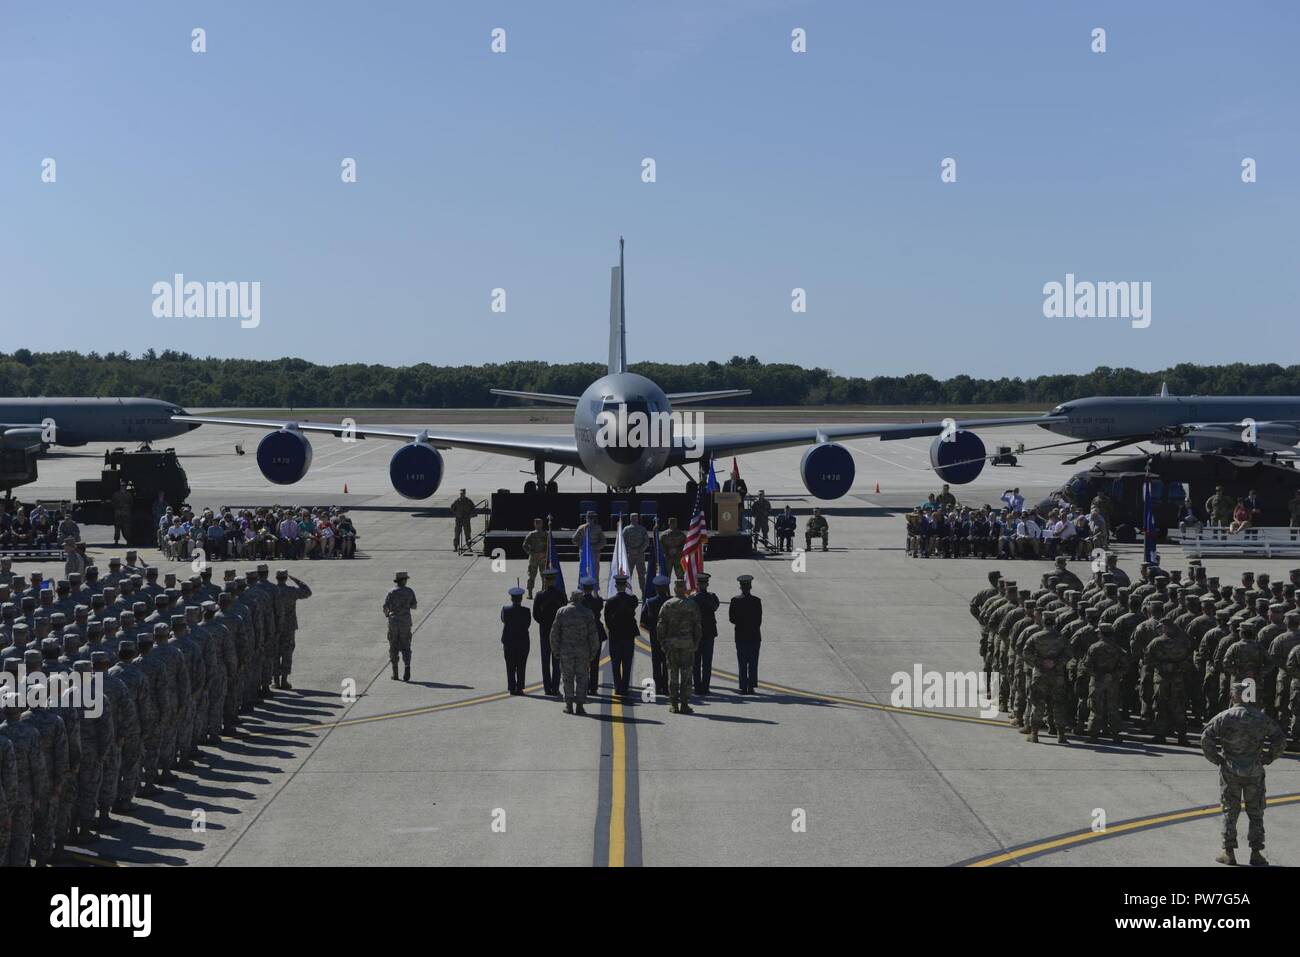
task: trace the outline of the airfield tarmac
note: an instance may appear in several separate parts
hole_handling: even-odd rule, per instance
[[[292,691],[277,693],[244,722],[244,736],[205,748],[209,758],[76,859],[103,865],[953,865],[1212,865],[1219,846],[1218,775],[1196,747],[1149,746],[1142,737],[1122,744],[1030,744],[1002,719],[981,718],[975,709],[915,709],[890,706],[891,674],[914,670],[979,671],[978,631],[966,608],[996,562],[905,558],[902,511],[940,485],[928,466],[928,440],[851,440],[858,470],[853,493],[824,505],[833,547],[810,554],[803,573],[782,557],[710,562],[714,588],[723,598],[712,695],[694,701],[695,716],[670,715],[666,704],[612,699],[608,665],[588,717],[566,716],[558,700],[542,696],[535,634],[526,697],[506,695],[497,613],[525,562],[494,572],[491,559],[454,554],[447,505],[463,485],[477,501],[498,488],[522,489],[527,462],[477,453],[447,452],[444,486],[427,504],[402,501],[387,484],[392,442],[316,439],[313,469],[297,487],[270,487],[252,460],[259,432],[207,425],[171,442],[184,458],[196,506],[338,503],[352,507],[362,553],[356,561],[284,562],[315,591],[301,604]],[[766,610],[758,696],[735,695],[735,656],[724,608],[741,573],[750,573]],[[1290,754],[1269,768],[1268,855],[1275,865],[1300,863],[1300,762]],[[991,502],[1013,484],[1032,502],[1077,470],[1045,451],[1022,456],[1020,468],[987,468],[975,484],[956,489],[963,502]],[[408,570],[417,596],[412,682],[390,681],[381,604],[396,569]],[[742,456],[739,466],[749,487],[802,514],[814,505],[798,478],[799,448]],[[38,484],[20,490],[24,499],[70,497],[75,479],[97,476],[103,446],[43,458]],[[1289,562],[1214,561],[1210,571],[1231,582],[1248,567],[1286,574]],[[985,433],[985,443],[1044,445],[1055,438],[1034,428]],[[102,568],[115,550],[105,528],[82,529]],[[1046,563],[1006,562],[1007,572],[1034,586]],[[1136,578],[1139,548],[1120,546],[1121,566]],[[650,676],[648,645],[634,662],[634,683]],[[142,558],[186,575],[190,569],[144,549]],[[588,478],[564,474],[560,489],[580,492]],[[1166,547],[1165,566],[1184,567],[1177,547]],[[650,487],[680,488],[679,476],[662,476]],[[62,571],[52,563],[21,568]],[[1094,830],[1100,808],[1108,827]]]

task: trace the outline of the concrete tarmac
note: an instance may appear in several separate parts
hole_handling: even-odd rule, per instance
[[[462,485],[477,500],[500,488],[522,489],[527,462],[470,452],[447,452],[444,486],[427,504],[404,501],[387,484],[392,442],[315,439],[314,468],[296,487],[271,487],[253,461],[258,432],[207,426],[175,440],[198,505],[348,504],[360,534],[357,560],[283,562],[315,591],[300,605],[293,688],[261,704],[240,737],[204,749],[210,757],[80,857],[88,862],[193,865],[952,865],[1213,865],[1219,831],[1217,772],[1193,747],[1151,746],[1143,735],[1117,745],[1029,743],[1004,721],[969,708],[892,706],[891,679],[897,671],[978,672],[978,630],[966,607],[994,566],[1035,585],[1047,563],[907,558],[902,512],[940,484],[928,465],[928,440],[847,442],[858,462],[854,491],[836,502],[816,503],[801,487],[798,448],[743,456],[739,464],[748,487],[804,514],[819,503],[830,521],[832,548],[808,554],[802,571],[786,556],[712,562],[713,587],[723,598],[712,694],[694,702],[695,716],[670,715],[664,700],[613,700],[608,670],[587,718],[564,715],[560,701],[542,695],[535,631],[525,698],[506,695],[498,610],[527,564],[456,554],[446,507]],[[747,572],[765,608],[759,694],[739,697],[725,604]],[[1268,769],[1267,853],[1276,864],[1300,864],[1300,763],[1289,755]],[[1013,484],[1032,502],[1076,471],[1049,451],[1024,455],[1018,468],[987,468],[975,483],[955,490],[963,502],[993,502]],[[418,597],[412,682],[390,681],[381,602],[398,568],[407,570]],[[103,447],[59,452],[41,461],[39,484],[21,490],[23,499],[70,497],[76,479],[97,476]],[[1248,568],[1285,576],[1291,563],[1250,559],[1211,562],[1211,572],[1230,582]],[[986,443],[1045,445],[1056,438],[1037,429],[988,430]],[[113,553],[110,529],[83,530],[102,569]],[[1121,565],[1136,578],[1139,548],[1120,545]],[[189,568],[144,549],[143,558],[186,575]],[[587,476],[564,474],[560,489],[582,492]],[[649,656],[637,653],[634,683],[650,676]],[[1166,547],[1165,567],[1185,567],[1177,547]],[[680,474],[648,486],[679,489]],[[62,571],[50,562],[21,570]]]

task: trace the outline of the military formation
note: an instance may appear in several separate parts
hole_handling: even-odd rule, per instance
[[[688,593],[686,581],[659,575],[653,579],[654,592],[642,603],[630,589],[630,574],[615,574],[615,593],[606,600],[596,592],[596,579],[584,575],[578,589],[566,595],[558,585],[559,573],[550,567],[541,569],[542,587],[535,593],[518,585],[507,591],[511,602],[500,610],[501,638],[510,695],[525,695],[527,661],[531,650],[531,625],[537,623],[544,695],[564,698],[565,713],[584,715],[587,697],[598,693],[600,663],[604,649],[608,649],[615,694],[632,695],[632,673],[637,639],[646,634],[650,649],[654,695],[667,697],[670,713],[692,715],[691,696],[710,693],[720,598],[710,590],[711,575],[699,572],[695,593]],[[731,600],[729,614],[735,629],[740,694],[756,694],[761,632],[761,600],[752,593],[752,575],[741,575],[738,580],[741,593]],[[531,610],[523,606],[525,596],[533,601]]]
[[[118,824],[113,815],[131,815],[136,799],[177,782],[176,770],[189,768],[204,756],[201,748],[236,734],[242,718],[275,689],[290,689],[299,600],[311,597],[310,587],[281,569],[273,582],[264,563],[240,576],[230,567],[221,585],[212,581],[211,568],[183,581],[138,563],[135,552],[128,552],[126,563],[114,557],[102,579],[95,565],[50,584],[39,572],[15,576],[7,559],[0,559],[0,661],[9,676],[0,725],[0,859],[13,866],[55,862],[66,845],[85,846]],[[73,674],[103,687],[95,696],[75,695],[66,679]]]
[[[1250,821],[1251,864],[1263,864],[1264,767],[1288,748],[1300,751],[1300,569],[1291,569],[1288,581],[1273,581],[1269,573],[1244,573],[1239,584],[1223,584],[1195,559],[1182,572],[1143,562],[1135,583],[1108,556],[1084,585],[1061,556],[1032,591],[997,571],[989,572],[989,584],[972,598],[969,609],[979,626],[981,655],[988,687],[996,689],[999,708],[1030,742],[1037,743],[1044,728],[1063,745],[1072,733],[1097,743],[1104,736],[1119,743],[1125,734],[1141,734],[1155,744],[1189,744],[1188,735],[1199,726],[1201,747],[1207,759],[1220,767],[1224,822],[1222,863],[1235,864],[1236,820],[1243,803]]]

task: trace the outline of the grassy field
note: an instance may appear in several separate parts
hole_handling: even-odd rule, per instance
[[[1047,411],[1046,407],[1005,405],[949,406],[894,406],[732,407],[704,403],[684,408],[705,411],[707,421],[717,423],[810,423],[899,422],[932,420],[938,417],[970,418],[1031,415]],[[297,418],[305,420],[333,422],[349,416],[360,422],[383,424],[513,424],[536,423],[567,424],[572,422],[573,410],[562,406],[467,409],[389,409],[385,408],[317,409],[226,409],[192,410],[196,413],[237,418]]]

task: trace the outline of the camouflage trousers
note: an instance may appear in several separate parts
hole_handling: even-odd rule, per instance
[[[279,657],[279,637],[275,629],[268,629],[259,660],[259,682],[262,687],[269,687],[276,673]]]
[[[588,682],[590,661],[587,655],[566,653],[559,656],[561,670],[563,694],[566,702],[572,700],[579,704],[585,703]]]
[[[1212,668],[1207,670],[1202,683],[1203,713],[1206,717],[1217,714],[1219,710],[1219,691],[1220,677]]]
[[[48,863],[53,853],[55,824],[57,819],[57,799],[52,795],[36,803],[33,810],[32,829],[33,834],[31,852],[36,866],[42,866]]]
[[[283,678],[287,678],[291,675],[296,639],[296,630],[286,629],[279,635],[278,646],[278,662],[275,671],[276,675]]]
[[[1237,824],[1243,802],[1249,820],[1247,845],[1252,848],[1263,848],[1265,835],[1263,819],[1265,803],[1265,778],[1262,772],[1258,777],[1244,777],[1234,774],[1221,764],[1220,769],[1221,804],[1223,812],[1223,848],[1234,849],[1238,846]]]
[[[1018,666],[1013,664],[1013,669],[1011,681],[1011,710],[1015,717],[1023,722],[1028,709],[1026,680],[1023,671]]]
[[[77,817],[83,826],[93,824],[98,808],[98,801],[104,767],[104,756],[83,749],[78,775]]]
[[[97,803],[100,811],[104,813],[108,813],[116,801],[123,758],[123,742],[119,739],[111,744],[104,757]]]
[[[1139,693],[1141,705],[1141,715],[1149,720],[1153,717],[1154,679],[1154,671],[1144,663],[1140,668]]]
[[[9,863],[9,850],[11,838],[12,818],[11,810],[7,810],[2,814],[0,814],[0,866],[5,865]]]
[[[112,782],[115,790],[112,802],[119,806],[128,806],[133,802],[140,782],[143,760],[143,737],[139,734],[126,736],[122,742],[118,777]]]
[[[547,554],[543,553],[538,555],[529,555],[527,589],[529,594],[533,593],[536,577],[547,567],[548,559]]]
[[[668,694],[670,703],[679,705],[687,704],[693,689],[693,669],[696,646],[691,640],[671,639],[664,644],[668,669]]]
[[[1258,677],[1257,698],[1259,706],[1269,717],[1277,719],[1278,715],[1276,706],[1277,688],[1277,671],[1265,668]]]
[[[399,653],[405,662],[409,664],[411,656],[412,629],[409,622],[399,623],[390,621],[388,628],[389,659],[394,665],[398,661]]]
[[[1087,729],[1090,735],[1105,733],[1115,734],[1119,732],[1120,706],[1120,688],[1117,676],[1112,673],[1092,677],[1089,687],[1089,701],[1090,711]]]
[[[177,708],[161,721],[158,740],[157,763],[157,770],[161,773],[170,773],[175,766],[181,709]]]
[[[76,810],[78,795],[78,767],[69,767],[65,774],[61,791],[55,811],[54,836],[56,843],[62,844],[67,836]]]
[[[471,522],[470,518],[466,517],[455,517],[454,541],[453,548],[458,550],[462,535],[467,546],[473,537]]]
[[[1152,713],[1152,731],[1156,736],[1168,734],[1171,730],[1175,733],[1182,734],[1186,729],[1186,705],[1182,672],[1176,669],[1173,674],[1166,676],[1163,672],[1157,671],[1154,678]]]
[[[1300,679],[1293,679],[1291,683],[1290,697],[1289,701],[1290,721],[1289,731],[1292,742],[1300,743]]]
[[[1067,698],[1064,676],[1034,676],[1031,681],[1030,691],[1032,702],[1032,712],[1030,716],[1030,726],[1035,732],[1042,726],[1045,716],[1051,714],[1051,722],[1058,732],[1062,732],[1067,724],[1066,702]]]
[[[241,677],[241,703],[251,705],[255,704],[258,697],[257,693],[260,686],[260,653],[255,645],[247,661],[241,661],[240,673]]]
[[[140,772],[143,783],[147,785],[156,785],[159,770],[162,732],[161,725],[155,725],[144,729],[141,738],[141,767]]]
[[[178,711],[173,750],[176,756],[173,760],[182,761],[187,759],[193,744],[196,708],[197,701],[192,697],[182,703]]]
[[[684,579],[684,570],[681,564],[681,552],[670,552],[665,549],[664,564],[664,568],[660,570],[660,574],[668,576],[675,575],[675,578]]]
[[[34,816],[32,802],[20,799],[11,807],[7,864],[13,867],[27,867],[30,863]]]
[[[223,699],[223,724],[232,725],[238,720],[238,713],[242,703],[242,686],[241,677],[238,669],[233,673],[227,673],[226,692]]]
[[[226,700],[228,696],[226,676],[223,669],[217,675],[215,680],[210,679],[208,690],[208,711],[205,725],[205,729],[208,734],[219,734],[224,726],[226,713]]]
[[[627,557],[627,573],[629,577],[629,584],[634,574],[636,579],[638,591],[643,595],[645,594],[646,568],[646,562],[643,554],[629,554]]]

